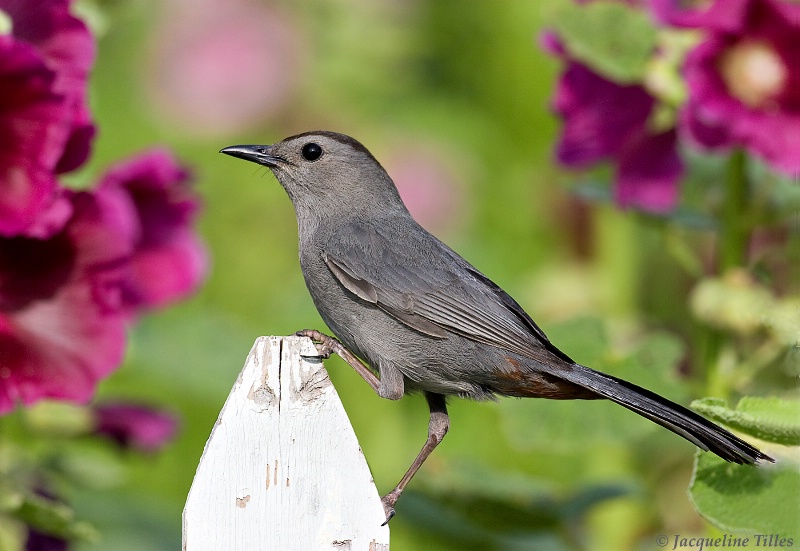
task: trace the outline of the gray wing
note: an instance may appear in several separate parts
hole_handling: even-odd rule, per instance
[[[374,304],[409,327],[436,338],[446,338],[448,331],[476,341],[495,346],[528,357],[540,356],[542,347],[571,363],[570,359],[549,342],[546,336],[514,299],[447,246],[418,226],[402,228],[402,242],[394,242],[386,236],[386,228],[351,224],[342,232],[338,232],[334,242],[323,252],[323,258],[336,279],[348,290],[361,299]]]

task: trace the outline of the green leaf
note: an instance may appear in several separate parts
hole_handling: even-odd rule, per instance
[[[727,426],[765,441],[772,442],[788,446],[800,446],[800,402],[784,400],[774,397],[767,398],[753,397],[743,397],[739,402],[735,410],[729,408],[724,400],[713,398],[706,398],[694,401],[691,405],[692,409],[710,418]]]
[[[620,2],[598,1],[581,5],[572,3],[566,4],[556,11],[553,25],[571,56],[587,65],[598,73],[616,82],[625,84],[639,82],[644,78],[648,64],[657,42],[657,32],[644,12],[632,9]]]
[[[689,490],[691,499],[697,511],[721,530],[748,534],[754,544],[756,534],[773,534],[781,538],[793,538],[797,543],[800,514],[800,502],[797,498],[800,493],[800,470],[794,462],[787,462],[771,465],[754,466],[731,464],[710,453],[697,452],[694,474]]]
[[[96,530],[87,522],[76,520],[74,510],[70,507],[63,503],[35,495],[28,495],[22,505],[13,514],[25,523],[36,528],[42,532],[53,535],[60,538],[69,540],[78,539],[91,541],[97,539],[98,535]]]

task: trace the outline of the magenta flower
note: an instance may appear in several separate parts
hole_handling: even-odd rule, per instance
[[[0,235],[13,235],[26,229],[51,200],[57,185],[53,172],[62,152],[67,139],[67,133],[62,131],[69,114],[63,100],[51,90],[55,74],[47,69],[33,48],[6,36],[0,36],[0,77],[4,83],[0,105]]]
[[[165,151],[153,151],[115,167],[95,191],[73,192],[58,186],[57,174],[74,169],[86,161],[94,131],[86,101],[87,80],[94,56],[94,42],[85,25],[69,13],[70,0],[0,0],[0,10],[12,18],[12,35],[0,35],[0,188],[0,414],[47,397],[82,402],[90,398],[98,381],[119,366],[124,350],[126,325],[140,309],[159,306],[186,295],[198,285],[205,271],[205,253],[191,229],[199,202],[189,189],[187,172]]]
[[[604,160],[611,160],[615,165],[615,180],[614,197],[618,205],[625,207],[633,206],[647,211],[660,213],[670,211],[677,203],[679,182],[684,169],[676,148],[676,136],[674,130],[656,133],[648,129],[648,123],[655,101],[642,86],[617,84],[598,75],[579,63],[569,61],[567,68],[558,84],[553,104],[555,111],[565,120],[556,150],[557,159],[563,165],[574,168],[585,168]]]
[[[47,67],[55,73],[53,91],[63,97],[71,111],[71,116],[67,126],[68,137],[57,164],[57,172],[66,172],[81,166],[89,155],[91,140],[95,133],[86,99],[86,93],[89,73],[95,57],[95,46],[93,38],[83,22],[69,13],[71,0],[0,0],[0,9],[6,12],[12,19],[14,38],[34,46],[42,57]]]
[[[710,21],[700,20],[708,35],[687,57],[684,70],[689,89],[689,99],[680,115],[680,130],[702,147],[722,150],[742,147],[760,157],[774,168],[791,176],[800,173],[800,55],[800,5],[782,0],[740,0],[736,2],[718,1],[710,8],[720,13],[728,11],[739,17],[738,25],[728,24],[723,30]]]
[[[207,264],[205,250],[192,228],[199,206],[199,199],[191,190],[189,172],[180,165],[167,150],[156,149],[141,154],[114,167],[103,177],[97,191],[99,199],[116,212],[119,220],[123,221],[128,240],[132,243],[133,253],[123,289],[123,303],[133,313],[145,309],[163,306],[185,297],[196,289],[204,278]]]
[[[173,439],[177,433],[179,421],[172,413],[140,405],[125,403],[109,403],[95,406],[96,432],[113,440],[122,447],[150,453],[158,451]]]
[[[42,213],[49,210],[48,219],[52,220],[55,212],[62,223],[68,215],[65,202],[54,204],[57,187],[55,173],[75,168],[85,161],[94,131],[85,102],[86,79],[93,59],[93,42],[83,23],[68,14],[68,2],[51,0],[45,1],[0,0],[0,9],[12,16],[13,34],[0,36],[0,75],[4,84],[0,94],[0,235],[10,236],[26,233],[44,237],[48,231],[57,231],[59,224],[42,224]],[[35,221],[40,222],[35,229],[30,228]]]
[[[90,193],[64,192],[73,210],[64,228],[45,239],[24,236],[0,237],[0,413],[7,413],[18,403],[29,404],[46,397],[82,402],[91,398],[96,382],[112,371],[122,359],[125,341],[125,318],[120,296],[126,262],[131,254],[131,247],[113,213],[107,209]]]

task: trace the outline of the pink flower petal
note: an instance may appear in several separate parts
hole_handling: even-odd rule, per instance
[[[66,189],[60,188],[55,193],[50,196],[48,204],[44,207],[30,226],[25,231],[25,236],[40,239],[47,239],[59,232],[69,220],[73,213],[73,206]]]
[[[614,83],[594,73],[582,65],[572,61],[559,82],[554,101],[554,108],[565,120],[556,152],[558,159],[564,165],[578,168],[587,166],[615,155],[632,135],[637,134],[646,122],[655,100],[640,86],[632,85],[625,86]]]
[[[615,190],[614,193],[617,204],[624,207],[636,207],[643,210],[656,213],[666,213],[672,210],[677,204],[680,180],[683,173],[683,166],[676,147],[676,132],[672,130],[658,135],[645,135],[636,140],[632,140],[619,157]]]
[[[455,168],[464,163],[464,159],[458,159],[458,153],[445,151],[436,143],[418,143],[395,144],[386,158],[384,166],[392,177],[404,202],[416,221],[433,233],[440,235],[456,228],[463,221],[467,191],[461,184],[461,180]]]
[[[557,145],[556,154],[560,164],[575,168],[584,168],[607,159],[616,165],[614,198],[621,207],[635,207],[649,212],[664,213],[673,209],[678,199],[678,188],[683,166],[677,151],[675,132],[671,131],[652,136],[647,128],[655,100],[641,85],[621,85],[608,80],[575,61],[568,61],[568,66],[558,84],[554,101],[554,108],[564,120],[561,136]],[[551,50],[557,52],[558,36],[548,38]]]
[[[128,308],[133,312],[148,308],[160,307],[187,296],[195,290],[205,277],[207,263],[205,249],[191,229],[201,202],[191,189],[189,172],[166,150],[154,149],[138,155],[117,165],[108,171],[97,188],[100,200],[114,205],[120,221],[125,227],[134,247],[131,267],[124,289],[124,300]]]
[[[26,237],[0,238],[0,281],[4,282],[0,301],[0,413],[6,413],[19,402],[29,404],[46,397],[82,402],[90,398],[98,381],[116,368],[122,359],[125,342],[125,317],[119,298],[126,260],[130,255],[130,246],[122,240],[98,203],[87,193],[72,194],[73,215],[62,231],[44,240]]]
[[[53,90],[54,73],[46,68],[33,47],[16,41],[10,36],[0,36],[0,74],[4,82],[0,104],[0,235],[14,235],[23,231],[33,223],[40,211],[47,206],[57,185],[53,173],[69,134],[69,108]]]
[[[141,247],[133,257],[132,278],[126,288],[125,298],[128,303],[149,308],[156,308],[165,306],[190,295],[197,289],[204,279],[207,267],[207,259],[204,246],[193,232],[188,229],[174,232],[170,241],[162,243],[156,247]]]
[[[71,114],[69,137],[65,143],[57,167],[58,173],[72,170],[83,164],[88,157],[92,138],[95,132],[86,100],[89,73],[95,57],[95,47],[94,40],[85,24],[69,13],[70,2],[66,0],[0,0],[0,9],[6,12],[12,19],[14,38],[33,45],[46,64],[56,74],[52,90],[61,96],[69,107]]]
[[[246,0],[194,0],[190,2],[172,2],[169,9],[164,10],[163,24],[156,29],[148,84],[155,103],[163,115],[180,126],[191,125],[192,132],[210,135],[240,132],[269,117],[279,115],[287,103],[291,101],[300,79],[308,41],[301,36],[299,26],[275,3]]]
[[[751,0],[750,10],[737,33],[710,32],[705,40],[688,54],[684,70],[689,90],[689,99],[680,116],[681,132],[703,148],[725,150],[736,147],[742,147],[760,157],[775,169],[791,176],[800,174],[800,65],[797,61],[800,57],[800,10],[773,0]]]
[[[159,450],[173,439],[177,433],[179,421],[177,417],[171,413],[146,406],[130,403],[107,403],[94,407],[97,421],[97,433],[112,439],[123,447],[151,453]]]

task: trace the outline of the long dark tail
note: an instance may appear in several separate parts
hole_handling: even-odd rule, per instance
[[[609,399],[639,414],[683,437],[703,450],[710,451],[728,461],[740,464],[753,464],[760,460],[774,461],[771,457],[712,422],[692,411],[652,392],[621,379],[575,364],[573,369],[566,372],[559,372],[559,376],[571,382],[592,390],[602,397]]]

